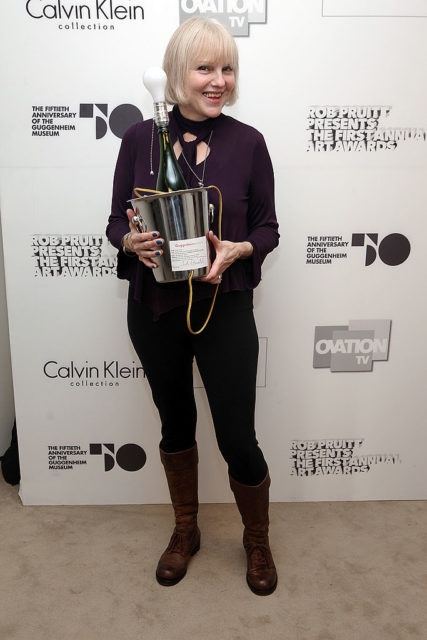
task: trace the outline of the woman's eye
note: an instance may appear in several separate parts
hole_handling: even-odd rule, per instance
[[[223,68],[223,72],[233,72],[233,68],[229,65],[227,65],[227,66]]]
[[[208,70],[208,66],[206,65],[200,65],[198,68],[199,71],[206,71]]]

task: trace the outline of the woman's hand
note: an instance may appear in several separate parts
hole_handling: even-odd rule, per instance
[[[208,274],[199,280],[215,284],[221,282],[222,274],[235,260],[250,257],[253,252],[253,247],[251,243],[246,241],[236,243],[228,241],[220,241],[218,237],[210,230],[206,236],[215,249],[216,257],[210,269]]]
[[[152,259],[162,255],[163,252],[161,248],[164,243],[163,239],[159,237],[159,232],[153,231],[139,233],[132,221],[134,214],[133,210],[129,209],[125,212],[128,214],[130,232],[125,235],[122,242],[125,250],[137,254],[138,258],[148,267],[153,269],[158,267],[157,263]]]

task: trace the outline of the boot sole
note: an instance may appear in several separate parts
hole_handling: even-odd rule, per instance
[[[251,585],[247,577],[246,579],[248,586],[253,593],[260,596],[266,596],[272,594],[275,590],[277,586],[278,582],[277,578],[276,581],[274,585],[270,588],[266,590],[261,590],[257,589]]]
[[[187,572],[187,569],[180,577],[173,579],[169,579],[161,577],[156,573],[156,579],[159,584],[163,586],[174,586],[184,578]],[[192,551],[190,555],[191,557],[195,555],[200,549],[200,544],[198,544]]]

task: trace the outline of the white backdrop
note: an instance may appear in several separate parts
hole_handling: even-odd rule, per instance
[[[345,500],[426,498],[424,451],[427,441],[424,427],[426,348],[423,331],[426,321],[424,248],[426,189],[426,22],[421,18],[427,2],[376,0],[374,17],[371,3],[353,0],[227,0],[153,0],[74,3],[20,0],[2,7],[2,59],[11,61],[2,70],[2,86],[8,87],[1,109],[0,189],[14,384],[22,471],[21,498],[25,504],[150,503],[169,500],[158,456],[159,427],[148,387],[125,330],[126,284],[115,279],[115,252],[103,236],[110,205],[112,177],[122,129],[140,116],[152,117],[151,99],[140,82],[145,67],[160,64],[165,45],[182,18],[210,9],[235,30],[241,59],[240,101],[226,112],[260,129],[266,137],[276,174],[276,202],[282,237],[280,248],[266,259],[261,286],[256,290],[256,314],[262,354],[258,379],[257,433],[272,473],[272,500]],[[230,501],[225,464],[218,453],[203,389],[195,382],[199,413],[200,501]]]

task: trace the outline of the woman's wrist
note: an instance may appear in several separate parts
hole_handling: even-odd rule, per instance
[[[129,242],[129,239],[131,235],[131,234],[130,230],[129,232],[125,234],[122,238],[121,246],[124,253],[129,256],[134,256],[136,255],[131,246]]]
[[[239,257],[240,259],[244,259],[248,258],[252,255],[253,251],[253,245],[248,241],[244,241],[239,243],[239,253],[240,253]]]

